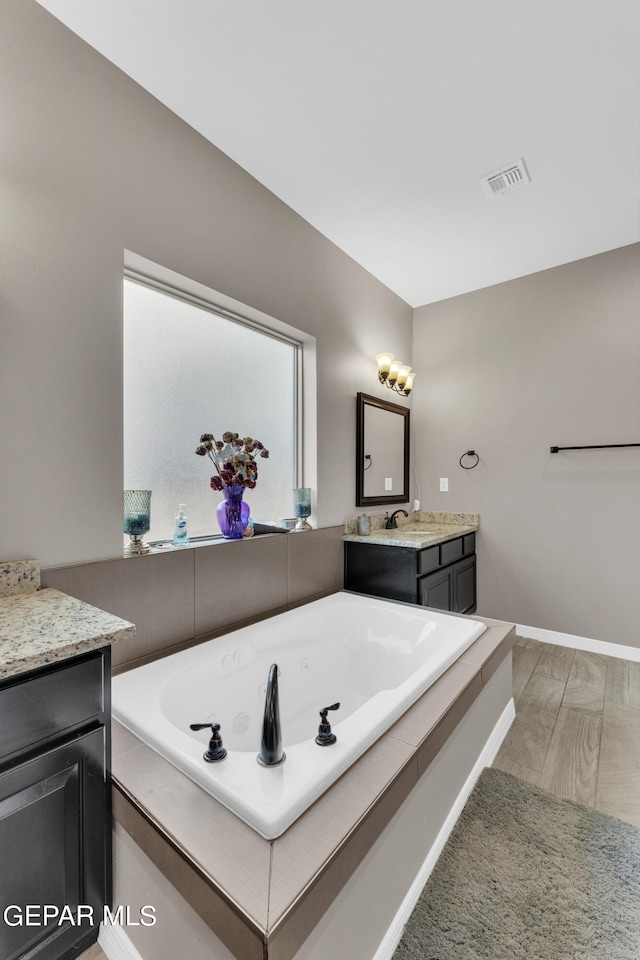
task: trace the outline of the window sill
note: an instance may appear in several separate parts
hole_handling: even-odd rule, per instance
[[[193,548],[195,549],[222,543],[234,543],[274,536],[280,536],[284,533],[290,533],[294,531],[274,530],[273,533],[263,533],[255,534],[251,537],[243,537],[241,541],[227,539],[221,534],[214,534],[210,536],[191,539],[187,545],[181,546],[174,546],[171,541],[150,541],[150,552],[143,554],[132,554],[124,553],[125,559],[142,557],[152,555],[186,552]],[[298,531],[301,532],[310,532],[308,531]]]

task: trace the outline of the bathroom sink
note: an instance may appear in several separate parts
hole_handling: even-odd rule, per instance
[[[450,527],[430,525],[425,525],[421,527],[415,526],[400,526],[396,529],[384,529],[384,534],[389,534],[403,536],[427,536],[434,535],[439,536],[445,534],[450,531]]]
[[[398,529],[396,530],[389,530],[385,532],[391,535],[397,535],[400,537],[420,537],[422,538],[430,536],[438,536],[442,535],[439,531],[411,530]]]
[[[459,536],[469,531],[469,527],[465,525],[449,524],[412,524],[397,527],[396,529],[383,529],[375,532],[373,536],[389,543],[400,542],[410,543],[414,541],[421,543],[428,544],[432,542]]]
[[[414,539],[427,540],[433,538],[437,538],[442,536],[444,532],[431,530],[422,530],[398,528],[399,529],[384,529],[378,533],[390,539]]]

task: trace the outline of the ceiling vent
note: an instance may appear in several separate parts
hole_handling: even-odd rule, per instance
[[[523,157],[481,178],[481,183],[488,196],[492,198],[503,195],[515,189],[528,185],[530,180]]]

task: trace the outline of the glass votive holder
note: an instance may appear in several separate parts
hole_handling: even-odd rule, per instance
[[[297,522],[294,528],[294,532],[298,532],[313,529],[307,520],[311,513],[311,488],[301,487],[303,488],[294,488],[293,492],[294,496],[294,511],[297,518]]]
[[[125,548],[125,553],[133,555],[147,554],[150,550],[149,544],[142,540],[142,536],[150,530],[150,503],[152,490],[124,490],[124,532],[130,536],[130,541]]]

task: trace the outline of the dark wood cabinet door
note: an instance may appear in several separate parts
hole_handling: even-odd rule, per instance
[[[105,782],[106,728],[101,725],[57,746],[22,758],[20,763],[0,768],[0,902],[5,915],[0,926],[0,958],[10,960],[26,956],[31,960],[57,960],[61,957],[75,955],[74,946],[91,934],[92,927],[102,919],[103,905],[109,902],[107,853],[110,842]],[[44,922],[43,909],[45,905],[62,911],[66,905],[73,919],[60,925],[51,913],[48,924]],[[82,906],[84,919],[78,916],[77,906]]]
[[[423,605],[437,609],[451,611],[453,602],[451,568],[447,567],[419,579],[419,602]]]
[[[469,613],[475,611],[476,605],[476,557],[473,555],[452,565],[453,611],[459,613]]]

